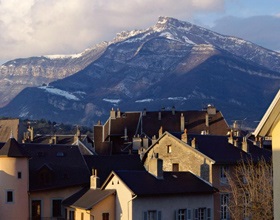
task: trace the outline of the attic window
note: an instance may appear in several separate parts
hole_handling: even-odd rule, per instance
[[[171,145],[167,145],[167,153],[171,153],[172,152],[172,148]]]
[[[59,157],[64,157],[64,152],[57,152],[56,156]]]

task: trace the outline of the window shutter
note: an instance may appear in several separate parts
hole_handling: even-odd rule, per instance
[[[207,208],[207,220],[211,220],[211,208]]]
[[[161,220],[161,211],[158,211],[157,215],[158,213],[157,217],[157,220]]]
[[[188,212],[185,214],[187,214],[187,218],[185,219],[190,220],[192,219],[191,214],[191,210],[190,209],[186,211]]]
[[[143,220],[147,220],[147,212],[143,212]]]
[[[198,209],[194,209],[194,220],[198,220]]]
[[[175,210],[175,220],[178,220],[178,210]]]

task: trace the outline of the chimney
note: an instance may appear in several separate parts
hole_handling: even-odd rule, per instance
[[[155,134],[152,138],[152,146],[156,141],[157,140]]]
[[[187,143],[188,140],[187,129],[184,129],[184,132],[181,136],[181,140],[186,143]]]
[[[124,139],[126,142],[128,138],[127,133],[127,127],[125,127],[124,130]]]
[[[173,105],[172,110],[172,115],[175,115],[175,107]]]
[[[207,109],[207,113],[210,115],[215,115],[216,113],[216,109],[213,105],[209,104],[208,103]]]
[[[158,153],[154,154],[154,155],[149,162],[149,173],[150,173],[156,177],[158,179],[163,179],[163,160],[159,158],[158,157]]]
[[[53,135],[49,141],[49,144],[57,144],[57,136],[55,135],[54,136]]]
[[[120,118],[121,117],[121,113],[118,107],[117,112],[117,118]]]
[[[205,125],[208,131],[209,127],[209,115],[206,111],[205,118]]]
[[[114,109],[112,107],[112,110],[110,112],[110,118],[112,119],[116,119],[116,114]]]
[[[81,137],[81,133],[79,128],[77,125],[77,130],[75,136],[74,135],[74,140],[75,142],[79,140]]]
[[[238,138],[237,140],[236,138],[233,142],[233,145],[238,148],[239,146]]]
[[[28,129],[27,129],[30,134],[30,138],[29,136],[31,142],[32,140],[33,142],[34,136],[34,134],[33,127],[29,126]]]
[[[159,137],[161,137],[163,133],[163,127],[161,126],[158,133],[159,133]]]
[[[92,170],[92,174],[90,178],[90,188],[92,189],[96,189],[100,188],[100,180],[98,176],[97,175],[97,170],[93,168]]]
[[[161,120],[161,111],[159,111],[158,114],[158,120]]]
[[[139,133],[136,138],[134,135],[133,140],[133,150],[138,150],[141,146],[141,139],[139,135]]]
[[[144,108],[142,114],[144,116],[146,116],[146,108]]]
[[[180,128],[181,132],[183,132],[185,128],[185,119],[183,113],[181,113],[180,122]]]
[[[249,153],[249,147],[247,142],[247,138],[245,137],[243,137],[242,145],[242,149],[244,152]]]
[[[145,137],[143,139],[143,148],[147,149],[149,146],[149,140],[145,134]]]
[[[191,142],[191,146],[195,149],[197,149],[197,147],[196,138],[193,138]]]
[[[231,144],[233,144],[234,140],[233,142],[233,131],[231,130],[227,133],[229,133],[228,142]]]

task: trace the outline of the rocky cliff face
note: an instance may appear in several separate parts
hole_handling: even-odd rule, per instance
[[[39,86],[44,84],[48,84],[53,81],[64,78],[73,74],[83,69],[90,63],[100,57],[105,50],[109,43],[103,42],[79,54],[64,56],[66,55],[54,55],[38,57],[34,57],[21,59],[16,59],[8,62],[0,66],[0,107],[4,106],[10,102],[16,95],[26,87],[30,87]]]
[[[99,56],[83,69],[76,73],[63,79],[55,81],[46,86],[24,90],[7,106],[0,110],[0,114],[10,114],[33,118],[47,118],[51,120],[91,125],[101,118],[105,120],[108,115],[109,109],[118,107],[122,110],[141,110],[145,108],[152,110],[158,110],[163,107],[170,108],[174,105],[178,109],[200,109],[210,103],[216,105],[224,114],[229,121],[243,119],[252,122],[260,118],[278,89],[280,81],[280,54],[238,38],[219,34],[198,26],[171,18],[161,17],[155,25],[145,30],[122,32],[111,42],[106,47]]]

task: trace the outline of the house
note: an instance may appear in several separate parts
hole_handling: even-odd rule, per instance
[[[1,219],[28,219],[29,215],[29,196],[28,192],[29,186],[29,169],[28,165],[29,161],[29,157],[27,153],[20,147],[18,143],[14,138],[10,138],[5,144],[1,144],[0,155],[0,205],[0,213]]]
[[[62,200],[66,198],[89,185],[89,180],[90,173],[84,159],[78,146],[74,145],[58,145],[44,144],[18,143],[14,138],[10,138],[6,143],[0,143],[0,168],[1,172],[0,197],[1,201],[0,212],[1,219],[26,219],[30,218],[34,219],[63,217],[65,214],[61,204]]]
[[[199,134],[226,135],[229,130],[229,127],[221,112],[217,110],[214,106],[210,105],[206,109],[199,111],[176,111],[174,107],[169,111],[163,109],[157,112],[149,111],[145,109],[141,112],[121,112],[118,108],[116,112],[113,108],[110,112],[110,116],[103,126],[100,122],[94,126],[94,144],[96,153],[100,155],[107,155],[127,153],[130,151],[137,152],[137,148],[141,145],[147,148],[152,142],[158,138],[158,132],[160,128],[164,131],[175,132],[183,132],[185,128],[191,133]]]
[[[84,194],[79,196],[76,201],[68,202],[74,198],[71,197],[62,203],[67,205],[67,209],[75,211],[75,219],[79,220],[86,216],[91,215],[91,219],[114,219],[141,220],[178,219],[205,219],[209,220],[213,218],[213,194],[216,193],[216,189],[206,182],[196,176],[190,172],[163,172],[162,167],[162,160],[158,158],[154,158],[151,162],[150,170],[120,170],[112,171],[101,187],[96,189],[96,174],[92,176],[93,187]],[[100,208],[97,204],[109,204]],[[112,205],[112,199],[114,202]]]
[[[251,158],[256,161],[263,157],[269,160],[271,157],[271,151],[259,147],[255,145],[250,141],[240,137],[230,136],[205,135],[189,134],[186,130],[182,133],[174,133],[164,132],[148,149],[142,148],[138,149],[145,167],[148,171],[150,168],[150,161],[154,159],[155,155],[163,160],[163,170],[171,172],[184,172],[189,171],[213,185],[213,186],[220,191],[214,195],[214,219],[229,219],[229,213],[227,208],[229,199],[228,184],[226,174],[234,171],[234,167],[238,164],[238,162],[247,158]]]
[[[261,139],[267,138],[267,137],[272,139],[272,152],[273,174],[273,188],[274,208],[274,220],[280,220],[280,211],[278,206],[280,203],[280,170],[278,166],[280,163],[280,134],[279,136],[280,128],[280,89],[268,108],[260,122],[253,133],[256,139],[262,138]]]

